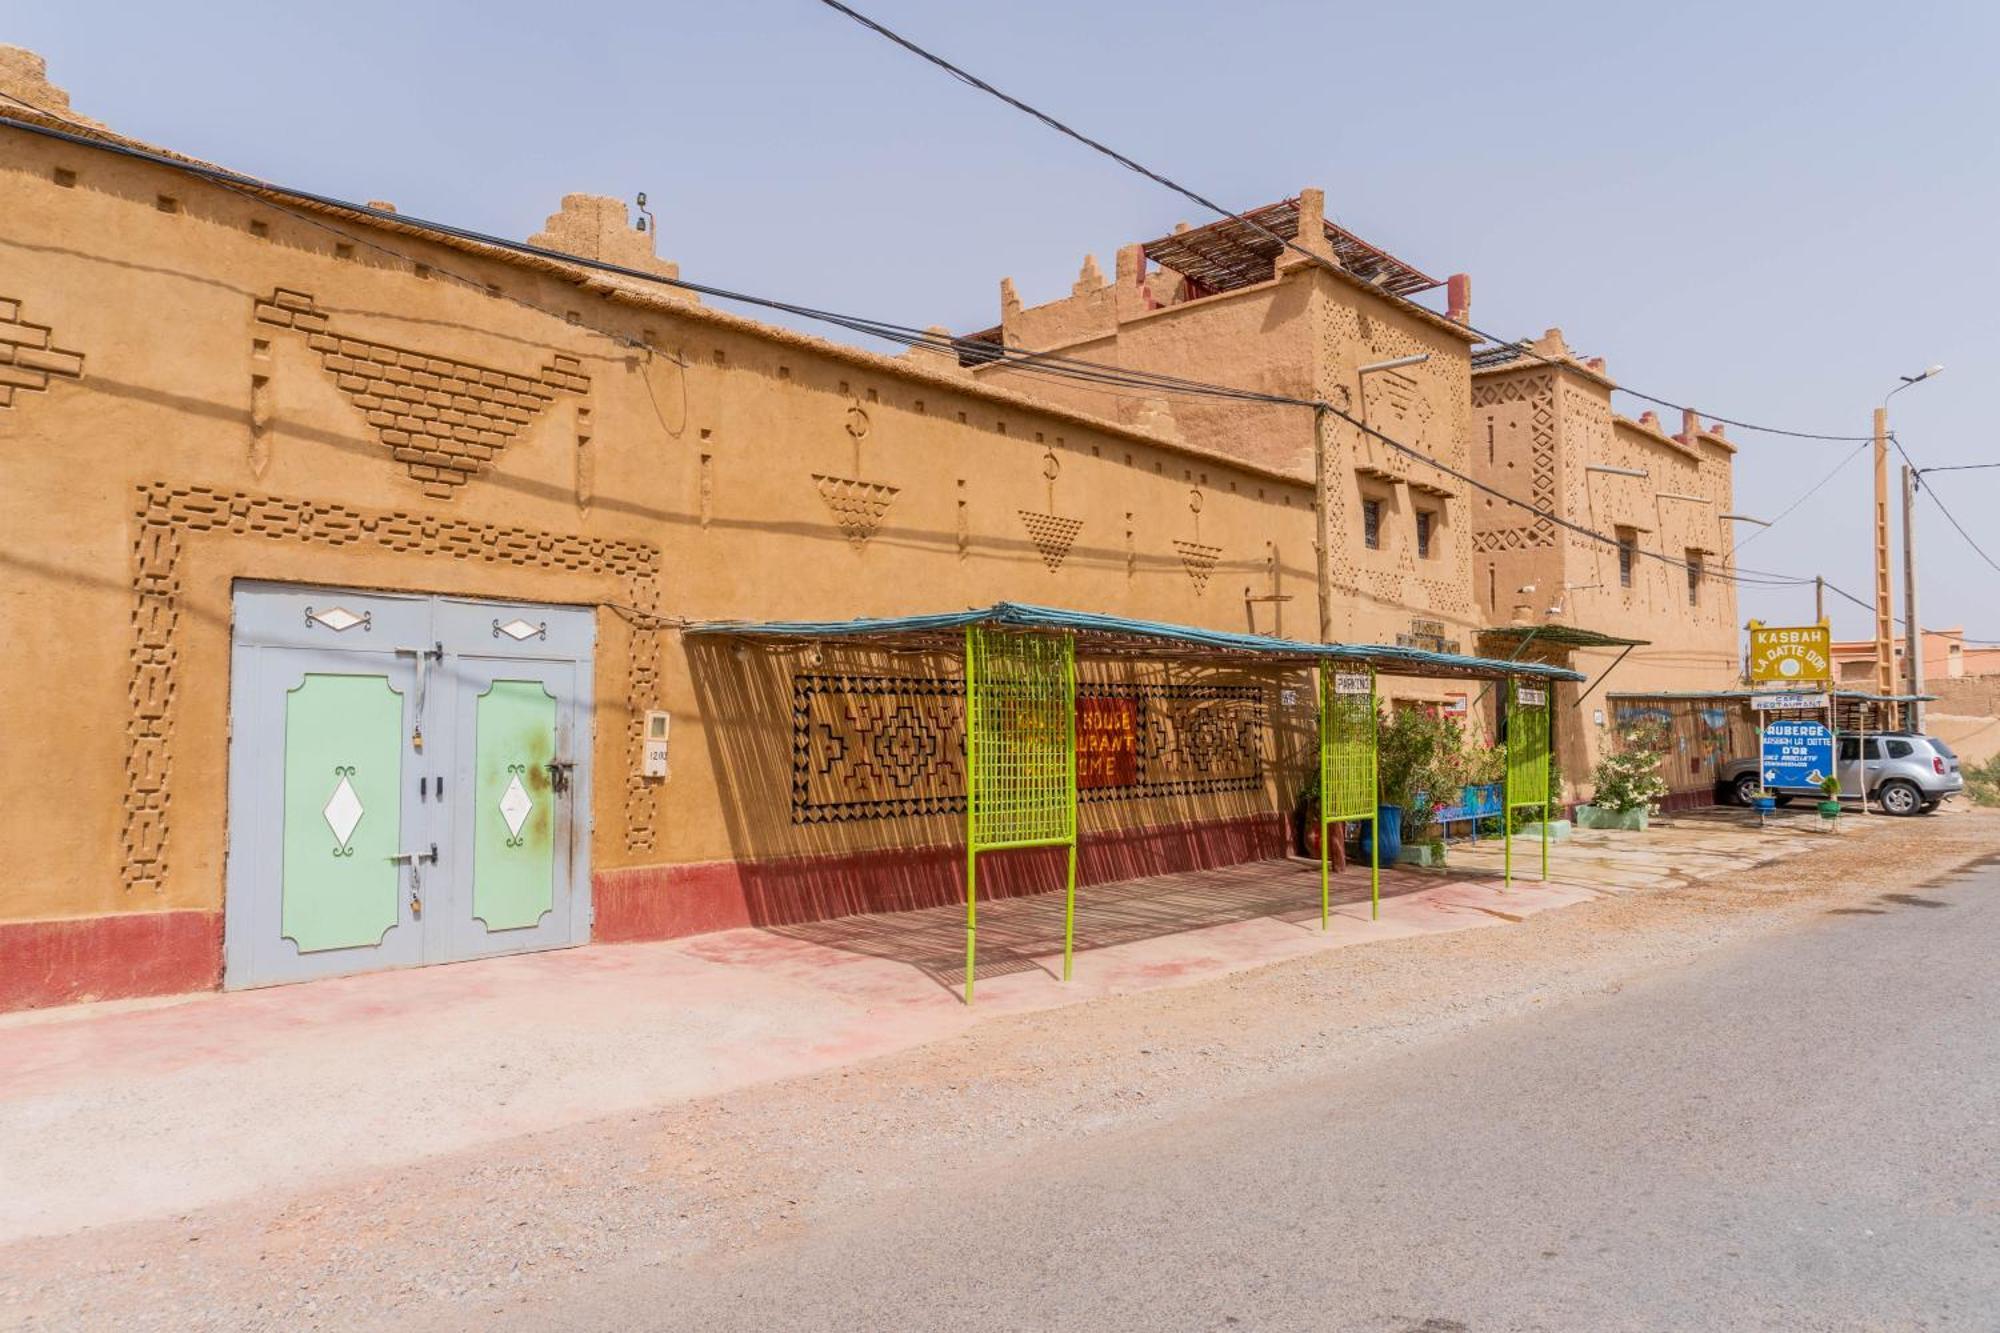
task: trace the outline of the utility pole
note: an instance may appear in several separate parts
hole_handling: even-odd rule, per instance
[[[1915,491],[1920,484],[1918,473],[1906,464],[1901,468],[1905,588],[1904,593],[1906,658],[1910,695],[1917,696],[1924,692],[1923,638],[1918,606],[1918,585],[1913,520]],[[1914,696],[1905,711],[1911,730],[1921,731],[1923,726],[1923,704]]]
[[[1887,415],[1886,405],[1875,409],[1873,423],[1875,579],[1875,659],[1876,693],[1885,695],[1893,692],[1893,613],[1891,595]]]
[[[1815,624],[1822,624],[1826,623],[1825,604],[1825,581],[1823,576],[1815,576]]]
[[[1315,407],[1315,492],[1314,496],[1316,576],[1318,615],[1318,642],[1331,642],[1333,636],[1329,536],[1329,464],[1331,413],[1325,404]]]
[[[1876,573],[1875,603],[1876,623],[1875,643],[1876,693],[1886,695],[1893,692],[1893,619],[1889,543],[1888,449],[1887,403],[1895,394],[1942,373],[1944,366],[1933,364],[1918,374],[1901,376],[1901,383],[1889,391],[1875,410],[1873,423],[1874,489],[1874,530]]]

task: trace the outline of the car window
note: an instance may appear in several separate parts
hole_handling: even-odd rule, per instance
[[[1848,737],[1840,739],[1839,748],[1839,758],[1841,762],[1853,762],[1859,757],[1859,742],[1857,738]]]
[[[1882,757],[1880,742],[1874,738],[1868,738],[1864,743],[1863,757],[1868,760],[1878,760]]]
[[[1908,758],[1914,753],[1914,748],[1909,742],[1890,738],[1886,743],[1888,757],[1893,759]]]
[[[1935,751],[1944,758],[1954,760],[1958,758],[1953,750],[1943,741],[1935,737],[1925,737],[1926,740]]]

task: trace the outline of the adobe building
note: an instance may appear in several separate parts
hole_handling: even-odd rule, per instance
[[[1110,278],[1088,257],[1069,296],[1024,307],[1011,278],[1000,282],[1000,325],[968,336],[962,358],[980,382],[1165,433],[1206,452],[1238,458],[1311,487],[1314,477],[1315,413],[1297,406],[1148,393],[1036,373],[1032,365],[981,358],[979,343],[1338,404],[1371,426],[1462,473],[1468,465],[1471,333],[1463,326],[1469,284],[1462,276],[1450,282],[1451,311],[1441,315],[1407,298],[1444,285],[1326,219],[1323,191],[1306,188],[1297,196],[1206,225],[1120,248]],[[1329,551],[1336,639],[1469,651],[1484,618],[1472,594],[1473,514],[1465,486],[1443,470],[1390,448],[1331,417]],[[1313,638],[1317,627],[1316,587],[1311,573],[1305,581],[1246,586],[1248,616],[1256,626]],[[1462,708],[1467,700],[1462,685],[1396,682],[1396,698]],[[1309,524],[1306,548],[1287,550],[1274,534],[1264,548],[1273,566],[1315,567]],[[1272,239],[1279,236],[1326,262],[1317,263]],[[1419,355],[1421,362],[1366,370]]]
[[[1615,386],[1601,358],[1580,358],[1553,328],[1522,350],[1502,344],[1476,353],[1472,373],[1473,464],[1479,477],[1505,495],[1616,540],[1614,546],[1488,494],[1474,497],[1470,524],[1473,579],[1483,614],[1500,632],[1483,636],[1485,651],[1566,662],[1600,685],[1559,687],[1559,698],[1590,691],[1560,747],[1563,771],[1572,788],[1584,781],[1623,717],[1645,716],[1669,724],[1673,737],[1666,774],[1680,803],[1709,800],[1718,762],[1754,751],[1754,738],[1742,710],[1673,695],[1734,689],[1742,673],[1731,525],[1734,447],[1720,426],[1706,427],[1692,411],[1670,435],[1649,410],[1635,420],[1612,409]]]
[[[78,140],[0,125],[0,510],[14,556],[0,573],[5,690],[18,702],[0,786],[8,876],[0,886],[0,1008],[231,985],[955,901],[963,892],[963,694],[957,662],[889,661],[859,649],[704,647],[686,623],[928,613],[1012,600],[1243,630],[1246,588],[1298,596],[1286,631],[1307,638],[1314,585],[1310,486],[1289,452],[1221,451],[1207,434],[1031,397],[942,353],[878,356],[713,309],[675,288],[453,237],[394,215],[207,179],[114,149],[132,144],[72,113],[35,58],[10,50],[0,62],[1,114]],[[1083,804],[1085,882],[1277,855],[1315,725],[1311,689],[1266,673],[1092,664],[1080,688],[1128,701],[1135,752]],[[1461,639],[1464,535],[1455,512],[1429,561],[1343,566],[1369,605],[1350,624],[1408,631],[1404,587],[1432,588]],[[1421,319],[1369,315],[1380,350],[1447,350],[1387,415],[1462,419],[1463,338]],[[536,243],[672,278],[616,200],[569,196]],[[982,892],[1047,887],[1032,866],[1000,862]],[[1411,433],[1443,448],[1451,424]]]

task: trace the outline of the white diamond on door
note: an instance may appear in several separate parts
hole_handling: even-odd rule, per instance
[[[337,838],[338,850],[345,852],[355,829],[364,813],[364,809],[350,781],[347,773],[343,773],[323,811],[325,819]]]
[[[522,827],[532,810],[532,803],[517,773],[512,777],[499,802],[499,809],[513,837],[518,838]]]

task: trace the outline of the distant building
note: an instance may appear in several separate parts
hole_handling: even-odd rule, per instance
[[[1966,644],[1964,626],[1940,630],[1926,629],[1923,633],[1924,686],[1928,689],[1945,680],[2000,675],[2000,646]],[[1875,643],[1871,640],[1835,641],[1831,648],[1841,680],[1872,690],[1875,677]],[[1900,631],[1893,641],[1894,682],[1898,692],[1907,688],[1906,639]]]

